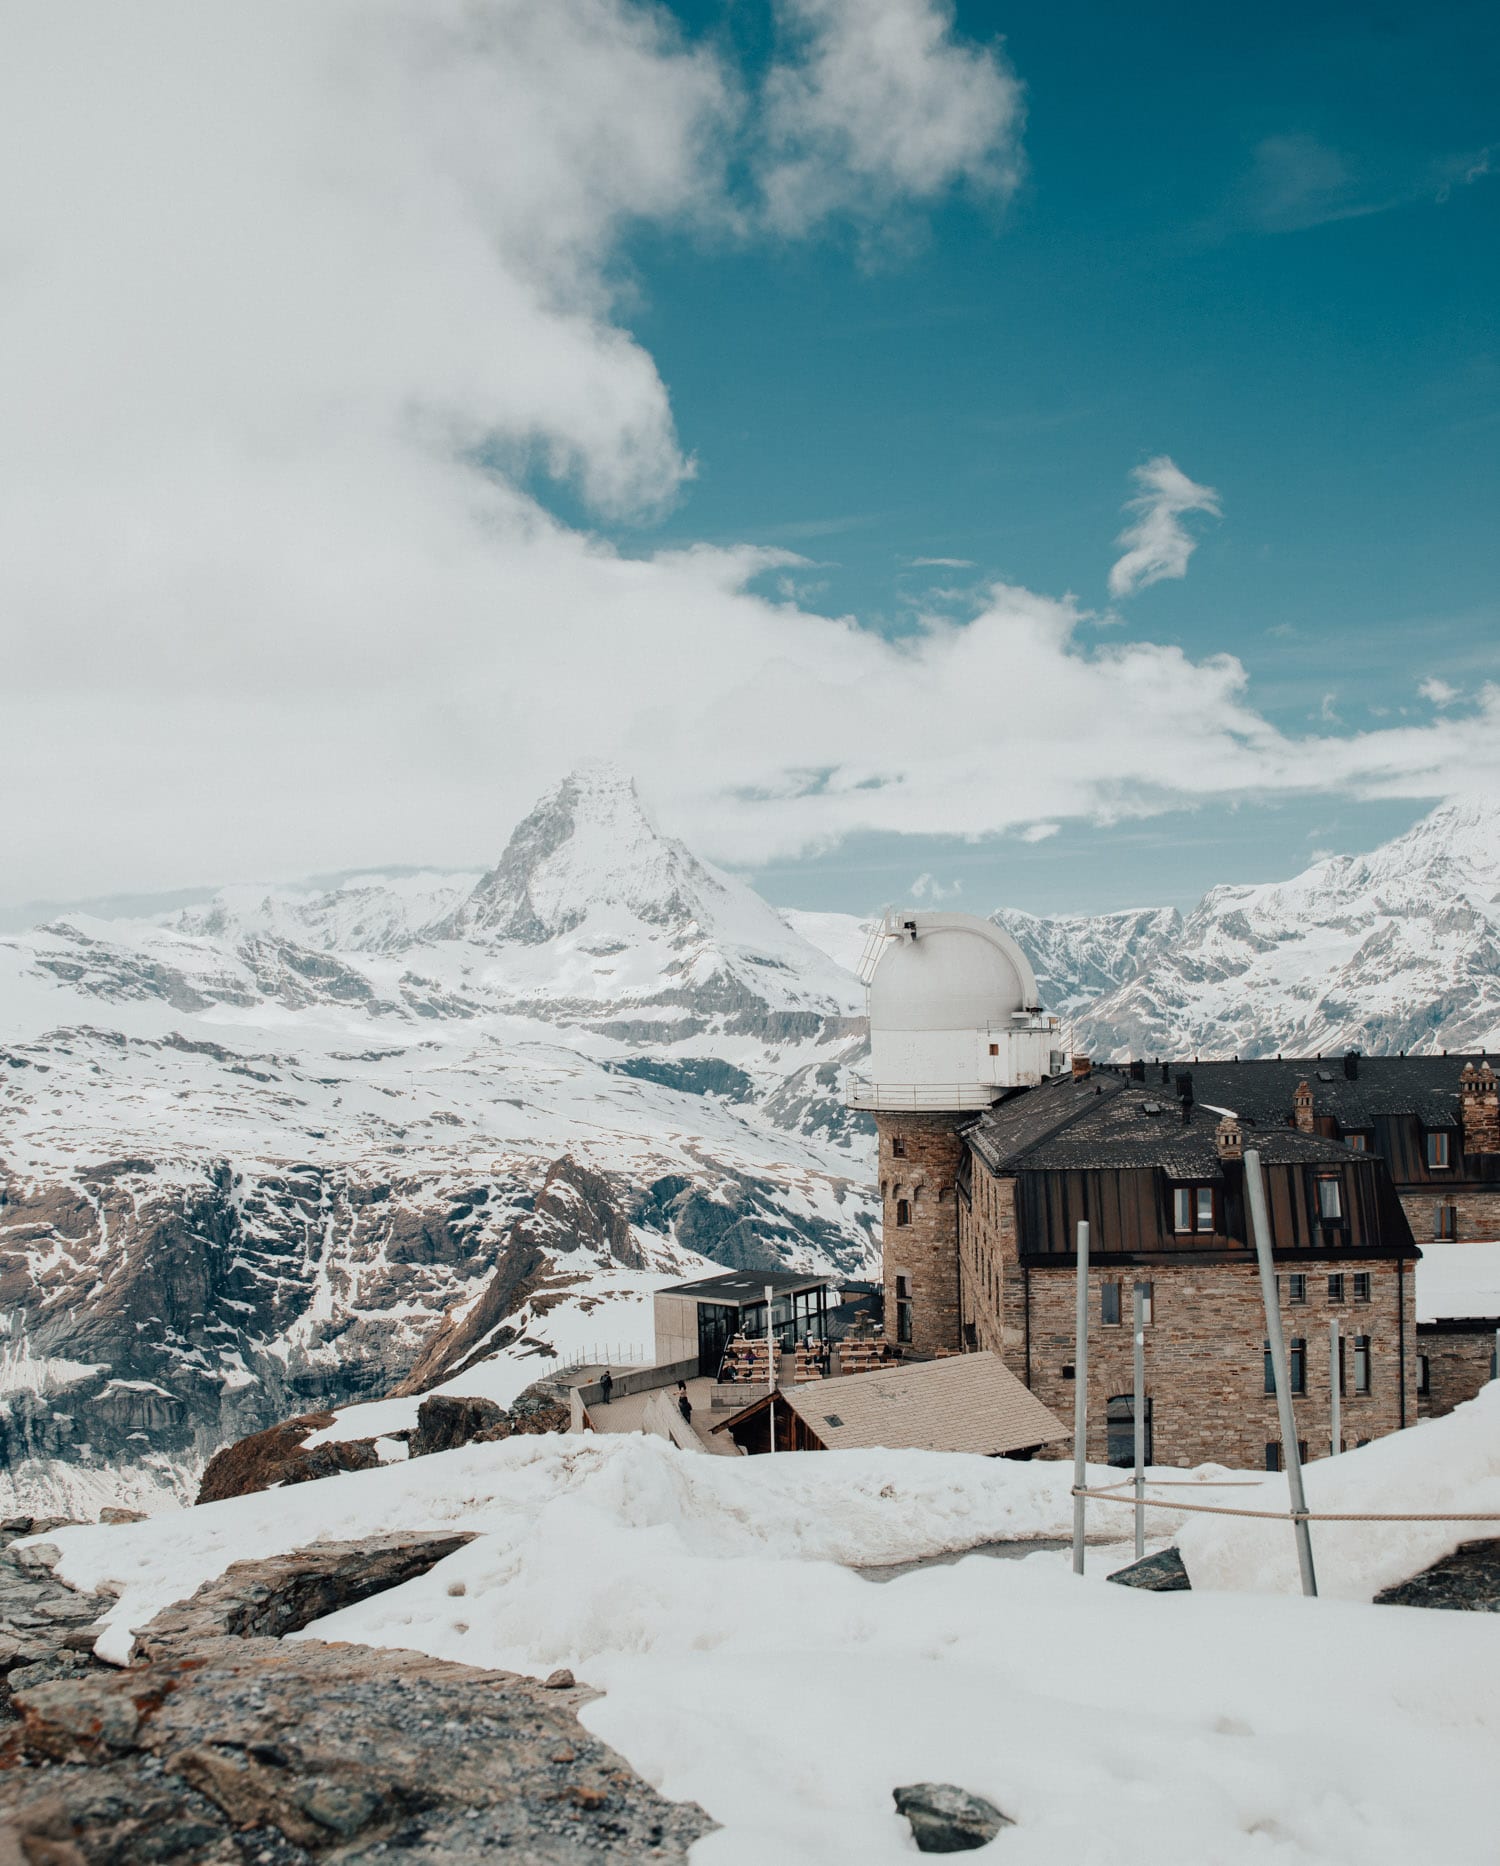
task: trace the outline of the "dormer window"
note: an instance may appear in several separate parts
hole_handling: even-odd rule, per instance
[[[1178,1185],[1173,1187],[1173,1230],[1179,1233],[1212,1234],[1217,1230],[1215,1188],[1211,1185]]]
[[[1351,1132],[1344,1136],[1345,1144],[1355,1151],[1364,1152],[1368,1151],[1368,1136],[1361,1132]]]
[[[1342,1196],[1340,1179],[1334,1175],[1320,1175],[1317,1180],[1317,1205],[1319,1220],[1326,1222],[1336,1222],[1342,1218]]]
[[[1428,1168],[1438,1170],[1446,1169],[1451,1166],[1450,1135],[1446,1130],[1430,1131],[1426,1137],[1426,1153]]]

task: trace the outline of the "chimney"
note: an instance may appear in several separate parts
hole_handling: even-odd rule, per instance
[[[1465,1065],[1460,1078],[1460,1102],[1463,1154],[1500,1154],[1500,1081],[1486,1058],[1476,1067],[1471,1063]]]
[[[1293,1097],[1293,1124],[1300,1132],[1309,1133],[1314,1132],[1313,1095],[1309,1083],[1304,1079],[1298,1084]]]
[[[1345,1054],[1343,1060],[1343,1070],[1345,1078],[1352,1081],[1358,1079],[1360,1056],[1358,1050],[1350,1049]]]
[[[1129,1067],[1130,1078],[1134,1081],[1144,1083],[1146,1076],[1146,1066],[1144,1060],[1132,1060]]]
[[[1238,1118],[1232,1114],[1226,1113],[1220,1120],[1215,1133],[1216,1149],[1220,1160],[1239,1160],[1243,1159],[1244,1136]]]
[[[1074,1054],[1071,1059],[1072,1078],[1075,1082],[1087,1079],[1091,1074],[1092,1065],[1090,1056],[1080,1054]]]

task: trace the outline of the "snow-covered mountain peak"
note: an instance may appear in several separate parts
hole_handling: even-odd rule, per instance
[[[544,795],[516,828],[495,868],[482,878],[453,919],[451,932],[539,944],[580,926],[604,909],[622,906],[647,923],[665,925],[693,916],[694,897],[709,876],[685,847],[664,835],[647,811],[631,778],[611,765],[601,762],[582,765]]]

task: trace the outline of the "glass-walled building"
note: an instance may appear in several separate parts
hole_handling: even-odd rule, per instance
[[[747,1271],[726,1273],[658,1291],[654,1299],[655,1351],[658,1366],[696,1360],[703,1377],[715,1378],[729,1342],[737,1334],[752,1339],[765,1338],[768,1326],[779,1347],[791,1347],[802,1341],[827,1337],[830,1311],[838,1305],[837,1288],[824,1278],[784,1271]]]

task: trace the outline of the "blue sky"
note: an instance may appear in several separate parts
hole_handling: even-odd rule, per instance
[[[1114,608],[1117,632],[1244,660],[1258,709],[1289,731],[1432,716],[1417,684],[1433,675],[1464,691],[1495,672],[1500,494],[1500,17],[1493,8],[1207,7],[959,5],[959,30],[980,40],[1000,33],[1027,95],[1026,180],[1004,207],[955,196],[865,255],[854,237],[767,248],[659,235],[632,248],[642,299],[630,323],[657,360],[698,475],[651,541],[705,538],[785,545],[818,563],[798,584],[804,603],[900,633],[925,601],[963,612],[973,586],[994,577],[1104,608],[1130,468],[1161,452],[1221,495],[1223,518],[1189,521],[1199,544],[1185,579],[1161,581]],[[964,882],[966,899],[1055,910],[1192,898],[1213,881],[1294,873],[1315,849],[1365,847],[1414,821],[1423,804],[1323,798],[1183,812],[1111,832],[1073,824],[1038,846],[865,835],[833,854],[759,869],[760,883],[789,904],[868,907],[922,872]],[[695,33],[757,24],[753,7],[680,7]],[[968,559],[975,569],[914,566],[920,557]]]
[[[785,904],[869,910],[930,875],[929,897],[1063,911],[1192,899],[1213,882],[1296,873],[1318,850],[1373,847],[1454,789],[1500,790],[1500,676],[1495,653],[1500,365],[1500,29],[1492,9],[948,4],[948,0],[423,0],[210,9],[97,9],[80,35],[63,9],[32,9],[0,61],[0,113],[18,170],[47,184],[0,192],[0,599],[7,804],[0,918],[39,902],[152,895],[398,864],[474,868],[571,765],[601,755],[633,772],[666,825]]]

